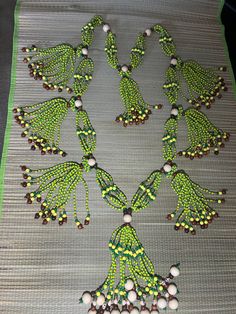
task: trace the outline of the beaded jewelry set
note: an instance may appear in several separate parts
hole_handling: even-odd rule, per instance
[[[76,130],[84,156],[80,163],[69,161],[44,169],[34,170],[21,165],[24,180],[22,187],[33,189],[25,195],[27,203],[40,202],[40,209],[34,216],[45,224],[58,219],[60,226],[67,221],[66,205],[72,200],[74,211],[73,215],[76,226],[81,229],[90,223],[89,192],[85,174],[95,170],[97,183],[101,190],[102,197],[109,206],[123,213],[124,223],[113,232],[109,244],[111,255],[111,264],[106,279],[95,291],[85,291],[79,301],[90,306],[88,314],[130,314],[155,314],[167,307],[174,310],[178,309],[177,286],[171,281],[180,274],[179,264],[171,266],[169,273],[165,278],[156,273],[153,264],[147,255],[131,223],[133,213],[145,209],[155,198],[161,182],[166,178],[171,181],[171,186],[177,195],[178,201],[175,211],[167,215],[167,219],[176,219],[175,230],[183,230],[187,233],[196,234],[195,227],[206,228],[218,215],[212,204],[225,202],[221,195],[226,194],[226,190],[214,192],[193,182],[185,171],[179,169],[174,161],[177,155],[192,159],[205,157],[213,148],[215,155],[229,138],[229,134],[216,127],[200,110],[202,106],[210,108],[216,97],[221,98],[221,91],[227,91],[223,78],[210,69],[206,69],[193,60],[183,61],[176,53],[176,48],[171,37],[165,28],[158,24],[138,35],[134,46],[130,52],[130,65],[120,65],[118,60],[116,38],[109,25],[104,22],[102,16],[94,16],[82,29],[82,43],[75,48],[68,44],[60,44],[54,47],[42,49],[35,46],[21,50],[29,55],[23,61],[28,64],[30,76],[43,81],[43,87],[48,90],[56,90],[60,92],[64,89],[73,96],[68,100],[60,97],[14,109],[16,122],[24,129],[21,136],[27,138],[32,150],[40,149],[42,155],[49,154],[58,154],[63,157],[67,155],[61,145],[60,134],[61,124],[71,109],[76,116]],[[146,38],[157,32],[159,36],[159,42],[163,52],[171,61],[167,69],[163,90],[171,106],[170,117],[164,122],[163,151],[164,165],[159,169],[152,172],[139,186],[130,203],[123,191],[115,184],[111,175],[99,166],[93,154],[96,147],[96,134],[87,112],[83,107],[82,97],[86,92],[93,77],[94,62],[88,55],[88,49],[93,42],[95,28],[101,25],[106,35],[105,48],[108,64],[120,74],[120,93],[124,106],[124,112],[117,117],[116,121],[125,127],[133,125],[144,124],[154,109],[161,109],[161,105],[152,106],[145,102],[137,84],[131,77],[133,70],[141,64],[145,53]],[[182,117],[186,119],[189,146],[184,150],[178,153],[176,147],[178,124]],[[85,192],[85,206],[87,214],[83,222],[78,217],[77,188],[81,183]],[[186,109],[177,104],[179,96],[193,106]],[[74,82],[69,87],[72,77]],[[224,66],[218,69],[225,71]]]

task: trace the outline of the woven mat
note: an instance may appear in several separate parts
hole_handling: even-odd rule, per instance
[[[86,308],[77,304],[82,291],[95,289],[104,279],[110,260],[107,244],[112,231],[122,223],[122,215],[107,207],[101,199],[99,190],[92,174],[88,179],[90,190],[90,204],[92,211],[92,221],[90,226],[81,232],[76,229],[71,212],[67,225],[62,227],[55,223],[44,226],[33,218],[38,205],[26,205],[24,197],[25,192],[20,185],[21,179],[20,164],[27,164],[33,168],[46,167],[66,160],[57,156],[42,156],[38,153],[30,151],[25,139],[20,137],[21,130],[13,121],[11,110],[13,106],[47,100],[56,94],[42,89],[40,83],[29,78],[27,68],[22,62],[23,54],[19,48],[33,44],[44,47],[66,42],[75,45],[80,42],[80,28],[95,14],[101,14],[112,26],[118,37],[119,57],[122,63],[127,62],[129,52],[138,32],[155,23],[160,22],[169,30],[175,41],[178,53],[183,59],[194,58],[206,66],[219,66],[228,62],[224,49],[221,28],[217,20],[218,4],[215,0],[192,0],[101,1],[26,0],[18,2],[16,14],[15,48],[8,122],[2,164],[4,183],[2,214],[0,225],[0,312],[27,314],[76,313],[83,314],[87,312]],[[229,90],[207,113],[214,123],[232,134],[231,140],[218,157],[212,154],[207,158],[193,161],[178,158],[177,163],[197,182],[212,189],[228,188],[227,202],[218,210],[221,218],[212,224],[208,230],[198,231],[196,238],[173,231],[173,223],[166,221],[165,216],[175,208],[177,200],[167,180],[161,186],[157,199],[149,208],[134,216],[134,225],[141,240],[158,273],[166,275],[171,264],[179,261],[181,265],[181,275],[178,279],[180,307],[178,313],[183,314],[198,313],[231,314],[236,313],[236,266],[235,233],[236,215],[235,211],[236,167],[236,110],[229,70],[225,75]],[[83,101],[97,132],[97,149],[95,154],[100,166],[112,174],[115,181],[126,193],[130,199],[138,185],[153,170],[163,165],[161,141],[164,121],[168,116],[170,109],[161,87],[168,61],[161,52],[157,40],[150,40],[143,65],[133,75],[140,85],[144,98],[151,103],[165,103],[164,109],[153,114],[147,124],[141,127],[122,128],[114,122],[115,116],[123,111],[118,89],[120,77],[107,65],[104,53],[104,33],[97,30],[95,42],[89,52],[95,61],[94,79]],[[73,113],[63,125],[62,135],[64,148],[68,151],[67,160],[80,161],[82,156],[75,130]],[[179,134],[178,148],[186,146],[186,127],[181,123]],[[83,201],[84,194],[78,197]]]

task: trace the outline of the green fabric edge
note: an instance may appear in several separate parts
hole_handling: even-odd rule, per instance
[[[4,187],[5,171],[8,153],[8,149],[10,137],[13,113],[12,112],[13,107],[15,90],[16,80],[16,67],[17,63],[18,43],[18,36],[19,18],[20,2],[21,1],[17,0],[14,12],[14,22],[13,45],[12,63],[11,68],[11,75],[10,90],[8,100],[8,108],[7,119],[4,138],[2,154],[0,170],[0,220],[2,216],[3,199],[4,193]]]
[[[218,15],[217,19],[221,29],[222,36],[222,40],[224,48],[225,56],[227,60],[227,68],[229,72],[232,84],[232,88],[235,99],[236,99],[236,83],[232,67],[230,60],[228,48],[224,33],[225,32],[225,28],[221,20],[221,14],[225,1],[226,0],[219,0],[218,11]]]

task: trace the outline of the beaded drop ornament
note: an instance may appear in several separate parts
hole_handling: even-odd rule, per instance
[[[67,161],[46,169],[32,169],[24,165],[22,167],[24,181],[21,186],[32,189],[25,196],[27,203],[39,202],[40,207],[34,218],[42,220],[43,225],[58,219],[59,226],[67,222],[67,204],[73,202],[75,224],[79,230],[90,223],[89,192],[85,174],[93,170],[96,174],[96,181],[101,191],[101,196],[110,207],[123,213],[124,223],[113,232],[108,246],[111,254],[111,263],[106,279],[96,290],[83,292],[80,302],[90,305],[88,314],[130,314],[155,314],[168,307],[174,310],[178,309],[177,286],[171,281],[180,274],[179,264],[172,265],[166,278],[156,274],[154,267],[131,224],[133,214],[146,208],[156,197],[161,182],[166,178],[178,198],[176,209],[167,215],[167,219],[176,219],[174,228],[195,235],[197,225],[204,229],[218,216],[214,204],[220,204],[224,202],[225,189],[214,192],[195,183],[184,170],[179,169],[174,161],[177,156],[184,156],[190,159],[205,157],[212,149],[216,156],[229,138],[229,134],[218,128],[199,109],[204,105],[208,110],[214,102],[216,97],[221,98],[221,91],[227,91],[223,78],[217,75],[215,69],[206,69],[193,60],[183,61],[177,54],[175,45],[172,38],[164,27],[158,24],[139,34],[130,53],[130,65],[121,65],[118,60],[116,38],[110,27],[101,16],[94,16],[82,29],[82,42],[76,47],[66,44],[60,44],[51,48],[21,48],[28,56],[23,59],[28,65],[30,76],[43,81],[43,87],[48,90],[65,90],[72,95],[69,99],[58,97],[40,103],[14,108],[16,122],[24,129],[21,136],[27,138],[32,150],[40,149],[42,155],[49,154],[59,154],[66,157],[60,138],[61,125],[70,110],[74,111],[78,138],[84,155],[80,162]],[[159,43],[163,52],[170,59],[163,88],[171,107],[170,117],[165,121],[163,139],[163,155],[164,163],[162,167],[152,172],[138,187],[137,191],[129,202],[124,192],[115,184],[112,176],[99,166],[94,155],[96,147],[96,133],[81,100],[93,78],[94,62],[87,54],[94,38],[94,30],[101,25],[106,35],[105,48],[108,64],[120,74],[120,93],[125,111],[115,119],[125,127],[145,123],[154,109],[161,109],[161,104],[151,105],[145,102],[138,85],[132,78],[132,71],[142,63],[146,47],[146,38],[155,32],[159,37]],[[189,146],[178,153],[176,146],[179,122],[182,118],[186,120]],[[78,217],[79,207],[77,193],[79,184],[85,192],[85,206],[87,213],[84,219]],[[192,106],[185,109],[178,102],[180,97]],[[218,69],[225,71],[225,66]]]

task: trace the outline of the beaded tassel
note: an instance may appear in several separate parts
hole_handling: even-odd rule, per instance
[[[96,172],[96,180],[101,190],[102,196],[103,198],[109,206],[120,211],[126,209],[128,204],[127,198],[126,196],[119,188],[114,182],[112,177],[109,173],[102,169],[97,167]]]
[[[188,158],[193,159],[196,157],[200,158],[209,153],[211,147],[214,147],[214,153],[217,155],[219,152],[219,148],[225,147],[224,146],[223,140],[228,141],[230,135],[217,128],[214,124],[212,124],[205,114],[193,108],[188,108],[190,109],[185,110],[184,114],[186,121],[188,129],[188,138],[190,145],[187,149],[178,153],[181,156],[190,157]]]
[[[179,89],[182,95],[185,100],[199,108],[204,105],[208,108],[210,108],[212,103],[215,101],[215,97],[221,98],[220,90],[227,91],[224,80],[221,76],[217,76],[214,70],[209,68],[205,69],[199,64],[195,61],[191,60],[186,61],[182,61],[180,57],[176,57],[172,54],[170,65],[166,73],[166,81],[163,87],[168,98],[171,104],[175,103],[178,97]],[[219,70],[224,71],[227,69],[224,67],[220,67]]]
[[[97,313],[128,313],[150,313],[149,311],[153,311],[152,313],[157,313],[159,309],[164,309],[168,307],[176,310],[178,307],[178,299],[175,297],[178,292],[177,286],[170,281],[179,274],[179,270],[178,265],[173,265],[170,269],[169,276],[163,277],[155,273],[154,267],[151,261],[148,257],[140,241],[137,236],[135,229],[129,224],[124,224],[116,229],[113,233],[109,243],[109,248],[111,252],[112,261],[106,278],[102,285],[98,287],[95,291],[89,292],[84,292],[80,300],[81,303],[88,304],[92,304],[88,314]],[[152,300],[152,304],[149,310],[147,302],[150,297]]]
[[[209,224],[213,221],[213,219],[218,217],[217,212],[209,205],[215,202],[219,204],[225,202],[224,198],[212,197],[215,196],[220,196],[226,193],[226,189],[218,192],[214,192],[205,188],[203,188],[199,185],[193,182],[187,174],[182,170],[181,171],[177,171],[173,174],[172,179],[171,185],[173,189],[176,193],[178,197],[178,202],[176,210],[167,216],[168,219],[171,219],[178,215],[177,220],[175,226],[175,230],[183,229],[186,233],[190,232],[194,235],[196,232],[193,226],[198,224],[202,229],[207,228]],[[204,196],[206,195],[210,197]]]
[[[221,98],[220,90],[226,91],[227,87],[225,86],[224,79],[221,77],[216,75],[215,71],[211,69],[205,69],[199,64],[195,61],[190,60],[183,62],[181,68],[181,72],[185,81],[187,85],[189,95],[188,98],[189,103],[193,104],[198,107],[205,105],[208,109],[214,101],[216,96],[219,98]],[[220,69],[224,69],[223,67]]]
[[[118,122],[122,122],[125,127],[129,125],[137,124],[144,124],[146,120],[148,120],[150,114],[152,113],[150,109],[149,110],[150,105],[145,102],[139,90],[139,88],[137,84],[132,78],[124,76],[121,80],[120,83],[120,94],[125,107],[125,112],[117,117],[116,120]]]
[[[67,222],[67,214],[65,209],[71,197],[73,196],[74,204],[74,220],[79,229],[83,227],[82,223],[77,219],[76,189],[79,183],[82,183],[86,193],[85,204],[87,215],[85,220],[85,224],[90,221],[90,216],[88,204],[88,187],[86,182],[83,177],[83,165],[75,162],[66,162],[49,168],[36,170],[33,170],[24,166],[20,166],[23,172],[23,178],[27,181],[21,182],[23,187],[39,186],[33,191],[26,194],[27,203],[30,204],[35,200],[41,204],[40,210],[35,215],[35,219],[42,218],[43,220],[43,224],[47,224],[49,221],[58,219],[59,225],[61,225],[65,222]]]
[[[81,52],[81,47],[75,48],[68,44],[62,44],[58,45],[54,47],[46,48],[38,48],[34,45],[30,48],[23,47],[21,51],[26,52],[31,54],[22,60],[28,64],[30,75],[37,80],[44,80],[43,86],[45,89],[50,90],[56,89],[60,92],[65,88],[69,93],[73,92],[71,88],[67,86],[69,80],[73,77],[76,58],[76,54],[80,54],[78,53]]]
[[[61,125],[67,114],[70,103],[63,98],[55,98],[50,100],[32,105],[27,105],[29,106],[15,108],[13,112],[19,114],[15,116],[16,121],[21,127],[26,129],[21,133],[22,137],[28,137],[29,144],[32,144],[31,149],[34,150],[37,148],[40,150],[42,155],[49,153],[59,154],[65,157],[66,153],[59,148],[60,139],[60,135]]]
[[[131,208],[134,212],[139,211],[145,208],[149,205],[151,201],[154,201],[156,197],[156,193],[159,188],[161,181],[162,177],[162,173],[158,170],[153,172],[152,172],[145,181],[144,181],[139,185],[138,189],[134,195],[131,202],[132,205]]]
[[[162,139],[163,145],[163,158],[167,161],[173,160],[176,156],[176,146],[178,127],[178,123],[183,113],[183,107],[181,106],[173,106],[171,112],[170,118],[167,119],[164,126],[165,131],[164,135]]]

